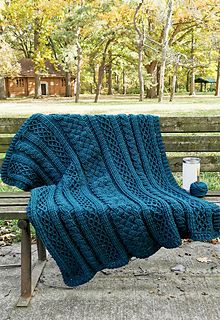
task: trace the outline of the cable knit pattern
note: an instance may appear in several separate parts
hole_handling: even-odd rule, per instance
[[[37,233],[59,266],[65,283],[70,286],[80,285],[88,281],[99,271],[105,268],[115,268],[125,265],[131,257],[145,258],[155,253],[160,247],[173,248],[181,245],[181,239],[188,237],[194,240],[207,240],[220,236],[220,209],[217,205],[194,197],[178,186],[170,170],[163,145],[158,117],[149,115],[101,115],[97,116],[77,115],[48,115],[36,114],[29,118],[21,127],[15,136],[7,153],[2,168],[2,178],[5,183],[16,186],[24,190],[31,190],[31,196],[27,210],[28,217],[36,229]]]

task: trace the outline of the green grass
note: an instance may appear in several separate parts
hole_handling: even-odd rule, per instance
[[[125,96],[121,95],[115,95],[109,96],[105,95],[101,95],[98,103],[93,103],[94,95],[80,95],[80,101],[77,105],[74,101],[74,98],[60,98],[49,97],[37,100],[31,98],[13,99],[9,99],[3,102],[0,101],[0,116],[4,117],[11,116],[9,117],[28,116],[36,112],[49,113],[77,113],[98,114],[105,113],[109,114],[122,113],[147,113],[160,115],[173,116],[179,115],[180,116],[220,116],[220,98],[212,95],[199,95],[195,96],[181,95],[176,96],[173,102],[169,102],[169,97],[166,95],[162,103],[158,103],[156,99],[145,99],[141,102],[139,102],[139,95],[129,95]]]
[[[17,188],[12,186],[9,186],[3,183],[1,179],[0,180],[0,192],[13,192],[22,191]]]
[[[220,172],[201,172],[200,177],[200,181],[207,183],[209,191],[210,190],[220,190]],[[181,187],[182,184],[182,173],[178,173],[180,172],[173,174],[177,182]]]

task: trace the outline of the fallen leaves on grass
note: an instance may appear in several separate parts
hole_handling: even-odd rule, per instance
[[[18,227],[15,227],[14,222],[12,221],[4,220],[6,221],[1,221],[0,230],[0,246],[12,245],[10,244],[14,243],[12,242],[18,238],[19,232]]]
[[[220,242],[220,238],[216,238],[216,239],[209,240],[208,242],[214,244],[219,244]]]
[[[13,240],[14,239],[16,238],[16,234],[12,232],[11,233],[11,228],[9,228],[6,226],[1,226],[0,231],[0,246],[4,246],[12,244]]]

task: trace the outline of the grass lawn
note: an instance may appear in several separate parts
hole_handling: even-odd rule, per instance
[[[74,103],[74,98],[55,98],[49,97],[36,100],[30,98],[14,99],[8,99],[4,101],[0,101],[0,117],[15,116],[15,117],[22,116],[29,116],[34,113],[63,113],[98,114],[105,113],[109,114],[126,113],[147,113],[170,116],[177,115],[185,116],[189,115],[197,116],[206,115],[220,116],[220,98],[209,95],[200,95],[191,97],[186,95],[176,96],[173,102],[169,102],[169,97],[165,96],[163,103],[158,103],[156,99],[146,99],[142,102],[138,102],[138,95],[126,96],[121,95],[105,96],[100,96],[100,100],[97,104],[93,102],[94,97],[91,95],[81,95],[79,104]]]

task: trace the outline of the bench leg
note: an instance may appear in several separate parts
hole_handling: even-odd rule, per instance
[[[43,261],[47,260],[46,259],[46,250],[41,240],[37,237],[37,248],[38,256],[38,260]]]
[[[37,244],[38,250],[38,260],[33,270],[31,270],[31,243],[30,224],[28,220],[19,220],[18,225],[22,232],[21,237],[21,295],[17,303],[17,306],[22,307],[27,307],[31,299],[32,295],[40,277],[46,262],[46,253],[45,249],[39,239]]]
[[[21,296],[18,302],[19,306],[24,304],[31,299],[31,246],[31,239],[30,228],[30,224],[28,220],[18,220],[18,225],[21,230],[21,283]]]

